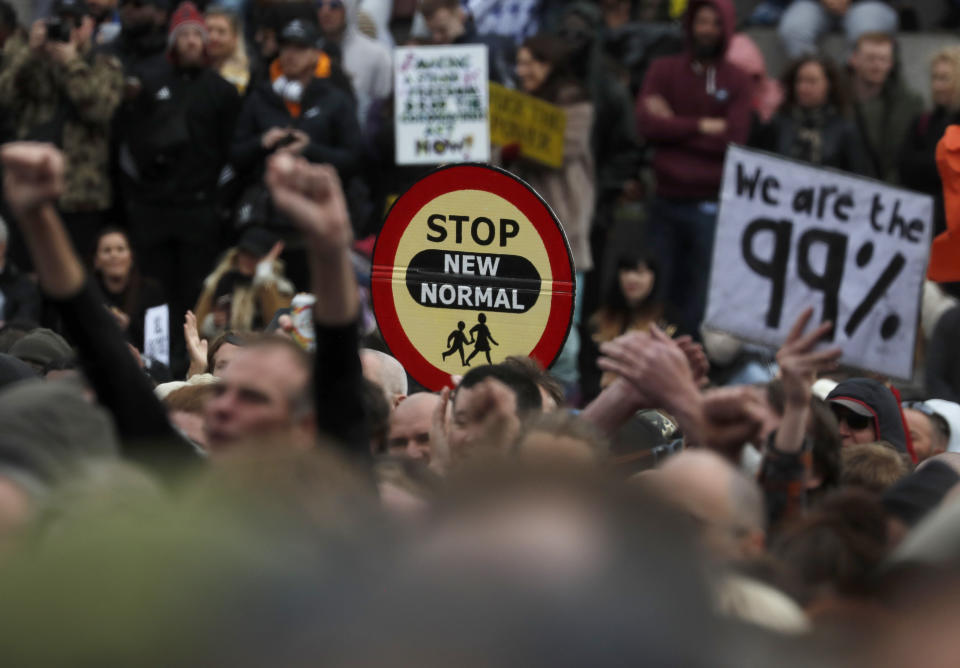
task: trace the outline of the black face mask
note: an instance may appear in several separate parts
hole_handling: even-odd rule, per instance
[[[723,47],[722,43],[718,43],[709,46],[705,45],[695,44],[693,51],[694,55],[697,60],[712,60],[719,59],[723,52]]]
[[[139,22],[126,24],[122,24],[122,31],[127,37],[139,38],[151,32],[152,27],[152,23],[148,21],[141,21]]]

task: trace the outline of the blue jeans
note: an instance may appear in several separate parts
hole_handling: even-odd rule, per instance
[[[667,319],[677,325],[679,334],[689,334],[699,338],[699,326],[704,315],[713,249],[718,204],[711,202],[666,200],[658,197],[651,202],[647,226],[648,243],[657,267],[656,293],[666,308]]]
[[[878,0],[865,0],[854,2],[844,16],[836,16],[829,13],[818,0],[795,0],[784,13],[781,19],[778,32],[787,54],[792,60],[817,51],[817,41],[826,31],[842,29],[851,45],[862,35],[869,32],[896,33],[898,26],[898,14],[891,6]]]

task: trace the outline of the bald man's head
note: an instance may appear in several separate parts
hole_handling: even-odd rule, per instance
[[[765,511],[762,493],[757,484],[734,467],[725,459],[710,450],[687,450],[667,460],[656,473],[656,482],[668,498],[704,525],[706,545],[718,558],[736,560],[757,556],[762,549],[765,530]]]
[[[416,393],[406,398],[398,404],[391,417],[387,445],[389,454],[427,461],[431,458],[431,445],[430,436],[433,414],[440,402],[440,396],[430,393]]]
[[[383,390],[390,406],[394,408],[408,394],[408,382],[406,373],[402,365],[393,357],[385,353],[371,349],[361,349],[360,354],[364,377],[380,386]]]

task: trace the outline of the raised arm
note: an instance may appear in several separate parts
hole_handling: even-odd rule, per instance
[[[777,355],[784,392],[784,413],[779,427],[768,443],[764,453],[758,480],[765,494],[769,522],[772,526],[801,512],[807,505],[807,480],[812,473],[806,431],[810,414],[811,392],[817,373],[834,368],[842,353],[839,347],[816,351],[815,347],[832,328],[832,323],[823,323],[808,334],[804,334],[813,314],[813,308],[806,308],[798,318]]]
[[[331,165],[314,165],[302,158],[279,153],[268,160],[266,180],[276,206],[294,222],[303,234],[309,254],[312,291],[316,298],[314,309],[316,348],[313,384],[318,431],[336,439],[357,455],[369,457],[369,448],[363,403],[362,372],[358,349],[359,292],[351,260],[352,231],[344,195],[336,170]]]
[[[64,157],[53,145],[24,142],[4,145],[0,151],[0,160],[3,164],[5,197],[21,229],[35,266],[41,289],[47,297],[58,303],[67,335],[77,347],[83,368],[100,401],[113,415],[126,455],[151,465],[168,466],[196,459],[194,449],[169,425],[163,405],[155,398],[148,380],[129,351],[120,331],[89,281],[53,204],[63,191]]]

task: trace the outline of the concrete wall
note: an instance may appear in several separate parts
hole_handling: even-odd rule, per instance
[[[934,30],[943,16],[945,9],[945,4],[943,0],[901,0],[893,5],[909,6],[916,12],[920,29],[925,31]],[[734,0],[738,19],[742,20],[747,18],[752,12],[755,6],[759,5],[761,0]]]

